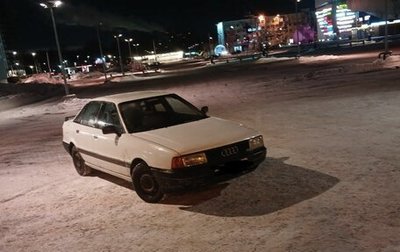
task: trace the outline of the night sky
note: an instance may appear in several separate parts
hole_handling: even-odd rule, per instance
[[[85,48],[91,48],[97,45],[96,27],[101,21],[102,25],[100,29],[105,49],[113,46],[113,34],[123,33],[125,37],[132,37],[138,43],[149,49],[153,39],[157,41],[173,37],[187,40],[188,44],[206,41],[209,34],[216,36],[215,24],[220,21],[224,21],[245,18],[250,15],[257,15],[261,13],[268,15],[294,12],[295,6],[295,0],[222,0],[181,1],[175,0],[163,1],[104,0],[64,0],[64,6],[55,10],[55,18],[56,18],[63,50],[77,50]],[[0,0],[0,23],[7,50],[42,50],[55,48],[50,15],[49,11],[39,6],[40,0]],[[314,8],[314,0],[303,0],[298,8]]]

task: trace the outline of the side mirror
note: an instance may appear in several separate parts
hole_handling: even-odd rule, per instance
[[[208,106],[204,106],[201,108],[201,112],[202,112],[206,115],[207,114],[209,110]]]
[[[102,128],[102,133],[105,134],[115,134],[119,137],[121,136],[121,132],[114,126],[112,125],[108,125],[110,126],[106,126]]]

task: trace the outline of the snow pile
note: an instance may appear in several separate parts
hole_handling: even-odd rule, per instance
[[[41,74],[36,74],[29,77],[21,81],[23,83],[35,84],[40,83],[58,84],[62,83],[62,79],[60,77],[60,79],[49,76],[49,74],[43,73]]]
[[[289,57],[269,57],[265,58],[261,58],[257,61],[260,63],[269,63],[285,61],[289,60],[293,60],[295,58]]]
[[[398,55],[394,55],[396,56],[391,56],[385,59],[380,58],[376,60],[371,63],[357,64],[353,65],[349,71],[349,72],[354,73],[358,73],[376,71],[384,69],[396,69],[400,68],[400,56]]]
[[[90,99],[84,99],[75,98],[71,99],[67,99],[59,103],[55,106],[55,111],[63,112],[76,111],[80,110]]]
[[[400,67],[400,55],[394,55],[387,58],[385,59],[387,60],[380,59],[376,60],[376,61],[381,63],[384,68],[392,68],[399,69]]]
[[[299,62],[302,63],[312,63],[321,61],[336,60],[341,58],[340,56],[332,55],[323,55],[321,56],[304,56],[300,57]]]
[[[86,79],[90,78],[91,79],[100,78],[104,76],[104,73],[103,73],[96,71],[95,72],[85,73],[79,72],[71,76],[71,80],[75,80]]]

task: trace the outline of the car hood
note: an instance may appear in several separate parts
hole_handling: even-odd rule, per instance
[[[150,131],[138,133],[133,133],[132,135],[163,146],[175,151],[182,155],[193,153],[226,145],[247,139],[259,135],[255,130],[246,127],[241,124],[226,120],[212,117],[201,120]]]

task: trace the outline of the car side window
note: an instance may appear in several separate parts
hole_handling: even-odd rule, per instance
[[[75,119],[74,122],[84,125],[92,127],[95,127],[96,120],[101,106],[101,103],[99,102],[90,102],[83,108],[79,114]]]
[[[174,97],[168,96],[166,99],[168,103],[171,107],[174,112],[180,114],[193,114],[194,110],[186,104],[179,100]]]
[[[121,123],[119,117],[115,104],[111,103],[103,103],[103,105],[98,118],[97,125],[100,129],[106,126],[114,126],[119,129],[122,129]]]

